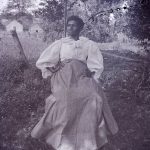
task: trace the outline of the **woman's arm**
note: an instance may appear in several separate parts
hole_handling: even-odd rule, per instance
[[[101,73],[102,73],[104,69],[103,62],[103,57],[98,46],[98,44],[92,41],[91,40],[90,45],[88,51],[87,65],[91,72],[95,72],[93,76],[94,79],[98,82],[99,82],[99,77],[100,79]]]
[[[43,78],[47,78],[47,77],[52,75],[53,73],[53,69],[51,68],[56,68],[54,67],[58,64],[60,57],[59,59],[60,55],[59,57],[61,46],[61,40],[57,40],[59,41],[56,41],[46,48],[41,55],[36,63],[37,68],[39,68],[42,72],[42,74]]]

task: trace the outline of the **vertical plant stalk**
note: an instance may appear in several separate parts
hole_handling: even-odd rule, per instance
[[[64,0],[64,5],[65,3],[64,10],[64,35],[66,38],[67,26],[67,8],[68,0]]]

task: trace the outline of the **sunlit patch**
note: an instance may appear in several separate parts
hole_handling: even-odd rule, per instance
[[[85,140],[83,144],[83,147],[79,149],[82,150],[95,150],[94,146],[92,142],[93,141],[87,140]]]
[[[100,137],[105,139],[106,137],[106,133],[105,122],[103,118],[99,126],[99,135]]]
[[[64,143],[61,145],[60,146],[58,149],[59,150],[74,150],[72,146],[68,143]]]
[[[6,8],[8,4],[8,0],[0,0],[0,13]]]
[[[115,17],[113,13],[110,13],[109,18],[110,21],[108,22],[112,25],[114,25],[116,21]]]
[[[93,106],[93,108],[96,108],[96,101],[92,101],[91,106]]]
[[[124,1],[122,5],[121,6],[123,14],[124,12],[125,14],[128,10],[129,6],[127,1]]]
[[[99,127],[103,127],[105,124],[105,122],[103,118],[99,126]]]
[[[44,8],[44,6],[39,4],[44,3],[45,3],[45,0],[32,0],[31,2],[31,6],[27,8],[27,11],[31,13],[33,12],[31,11],[38,10],[40,8]]]

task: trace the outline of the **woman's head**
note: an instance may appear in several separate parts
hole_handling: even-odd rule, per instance
[[[82,19],[77,16],[70,16],[67,20],[67,31],[70,36],[75,36],[79,34],[83,28],[84,27],[84,23]]]

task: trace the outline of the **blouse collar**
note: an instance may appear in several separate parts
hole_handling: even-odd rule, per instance
[[[79,40],[75,41],[75,40],[69,37],[64,37],[66,38],[62,38],[62,42],[65,43],[84,43],[88,41],[89,41],[89,39],[85,37],[79,37]]]

